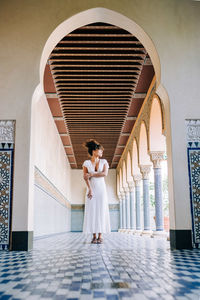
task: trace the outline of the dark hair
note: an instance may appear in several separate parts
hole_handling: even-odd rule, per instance
[[[95,140],[92,139],[87,141],[84,143],[84,145],[87,149],[88,147],[88,152],[92,157],[92,154],[93,150],[102,149],[102,150],[104,149],[102,145]]]

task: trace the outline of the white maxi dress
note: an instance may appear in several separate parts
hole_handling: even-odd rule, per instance
[[[92,177],[88,180],[90,180],[90,184],[92,191],[92,197],[90,200],[87,196],[88,192],[88,187],[87,189],[85,201],[85,210],[83,226],[83,233],[110,233],[110,222],[109,211],[108,200],[105,181],[103,177]],[[100,159],[99,164],[98,170],[96,172],[91,160],[86,160],[83,164],[87,169],[89,173],[95,173],[102,172],[105,163],[109,167],[108,163],[106,159]]]

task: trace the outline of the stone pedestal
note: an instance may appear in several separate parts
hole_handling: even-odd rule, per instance
[[[132,233],[134,232],[135,228],[135,201],[134,189],[135,185],[134,182],[128,182],[130,197],[130,228]]]
[[[142,174],[143,184],[143,200],[144,218],[144,231],[150,231],[150,207],[149,190],[149,174],[151,169],[151,165],[141,165],[140,168]]]
[[[122,228],[125,229],[126,229],[126,206],[125,193],[123,192],[121,192],[122,202]]]
[[[140,205],[140,200],[141,196],[140,189],[140,184],[142,177],[141,175],[136,175],[134,176],[135,188],[135,203],[136,219],[136,232],[141,231],[141,222]]]
[[[130,192],[128,187],[124,188],[125,193],[126,205],[126,229],[130,229]]]
[[[164,158],[164,152],[151,152],[150,155],[151,155],[151,159],[153,163],[154,177],[154,181],[155,201],[155,211],[156,231],[162,231],[164,230],[164,226],[163,207],[162,186],[162,178],[161,167],[160,163]]]
[[[118,195],[119,200],[119,204],[120,216],[120,229],[122,229],[122,202],[121,195]]]

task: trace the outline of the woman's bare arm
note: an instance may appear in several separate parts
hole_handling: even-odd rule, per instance
[[[94,177],[104,177],[108,175],[108,168],[107,164],[104,164],[103,169],[103,170],[104,171],[100,172],[91,173],[87,175],[85,176],[89,178]]]
[[[90,185],[89,178],[87,175],[89,175],[88,170],[84,165],[83,168],[83,177],[89,190],[88,194],[88,198],[90,198],[91,200],[92,196],[92,190]]]

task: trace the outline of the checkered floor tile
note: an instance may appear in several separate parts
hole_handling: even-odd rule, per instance
[[[91,236],[86,236],[81,233],[66,233],[34,240],[34,249],[29,252],[14,252],[0,251],[0,299],[26,299],[30,300],[43,299],[54,299],[58,300],[69,299],[76,299],[87,300],[91,299],[104,300],[131,299],[135,300],[162,299],[180,299],[200,300],[200,250],[196,249],[192,250],[174,251],[170,250],[169,242],[164,239],[159,238],[139,237],[123,233],[112,233],[104,236],[104,243],[100,245],[90,244]]]

